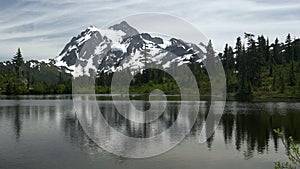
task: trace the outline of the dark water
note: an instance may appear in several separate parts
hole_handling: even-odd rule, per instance
[[[280,128],[285,131],[285,136],[293,136],[298,143],[300,140],[300,130],[298,130],[300,119],[300,103],[250,103],[226,102],[226,109],[219,124],[217,129],[212,137],[208,138],[206,143],[199,144],[199,133],[206,115],[209,104],[208,102],[201,102],[199,116],[190,133],[183,142],[170,151],[158,156],[146,159],[129,159],[116,156],[103,150],[93,143],[84,133],[75,115],[72,110],[72,100],[59,98],[55,99],[24,98],[20,100],[0,100],[0,169],[52,169],[56,168],[67,169],[91,169],[146,168],[171,169],[228,168],[232,169],[249,168],[273,168],[273,162],[279,160],[286,161],[285,150],[281,143],[272,130],[275,128]],[[117,128],[121,126],[127,126],[123,132],[129,135],[137,137],[146,137],[151,135],[151,131],[143,126],[138,126],[128,129],[130,122],[120,116],[113,106],[111,101],[100,101],[99,106],[107,118],[109,124]],[[179,102],[169,102],[168,107],[167,118],[163,119],[166,125],[171,125],[176,119]],[[137,105],[144,106],[145,102],[139,101]]]

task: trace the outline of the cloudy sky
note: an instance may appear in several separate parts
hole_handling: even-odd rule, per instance
[[[0,60],[5,60],[10,59],[18,47],[22,49],[25,59],[41,59],[52,58],[57,56],[67,42],[74,36],[90,25],[94,25],[98,27],[102,27],[113,20],[119,19],[125,16],[139,13],[150,12],[157,12],[170,14],[181,18],[191,23],[204,34],[208,38],[213,40],[215,48],[220,51],[223,50],[224,44],[228,43],[233,45],[237,36],[242,36],[244,32],[250,32],[256,34],[263,34],[267,36],[272,40],[277,36],[281,40],[285,39],[287,33],[291,33],[295,37],[300,37],[300,1],[298,0],[205,0],[115,0],[8,0],[0,0]]]

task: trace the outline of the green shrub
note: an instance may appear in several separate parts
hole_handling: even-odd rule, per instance
[[[292,137],[289,137],[288,140],[288,144],[285,140],[283,134],[280,130],[281,129],[275,129],[274,131],[280,138],[283,144],[287,150],[287,155],[289,159],[292,164],[289,164],[291,163],[287,162],[283,163],[278,161],[273,163],[275,164],[275,169],[295,169],[297,168],[291,165],[295,165],[299,167],[300,167],[300,151],[299,146],[296,145]]]

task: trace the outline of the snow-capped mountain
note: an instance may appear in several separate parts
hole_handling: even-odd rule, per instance
[[[201,43],[198,45],[192,43],[188,43],[176,38],[157,37],[153,36],[148,33],[140,33],[126,22],[124,21],[119,24],[112,26],[107,29],[99,29],[93,26],[89,27],[77,36],[72,38],[70,42],[66,45],[59,55],[54,59],[55,65],[67,67],[68,69],[73,70],[73,75],[79,76],[82,75],[89,75],[93,72],[111,72],[120,71],[129,68],[133,72],[140,72],[144,69],[146,64],[151,63],[158,65],[166,69],[175,64],[179,66],[190,63],[192,61],[201,63],[205,57],[206,50],[206,46]],[[75,71],[75,66],[77,67]]]

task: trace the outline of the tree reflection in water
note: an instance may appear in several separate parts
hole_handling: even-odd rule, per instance
[[[222,135],[225,145],[234,144],[237,151],[243,152],[246,159],[252,158],[254,153],[258,153],[263,154],[268,152],[270,147],[271,142],[274,146],[274,150],[278,152],[279,144],[279,139],[273,131],[274,128],[279,128],[283,131],[286,138],[291,136],[295,139],[296,143],[300,143],[300,131],[298,129],[300,118],[300,107],[299,103],[246,103],[228,102],[224,113],[219,124],[216,132]],[[85,135],[75,115],[72,111],[72,103],[57,102],[50,104],[42,104],[33,105],[29,104],[14,104],[7,106],[0,106],[0,121],[7,119],[13,119],[12,126],[15,134],[16,142],[22,137],[22,125],[29,124],[34,121],[48,121],[51,123],[58,123],[61,127],[67,140],[75,146],[80,146],[86,153],[93,154],[104,151],[95,144]],[[179,103],[175,102],[168,103],[166,110],[157,120],[147,124],[136,123],[132,122],[120,115],[110,100],[99,105],[100,110],[110,125],[120,132],[129,136],[141,138],[150,137],[160,133],[165,129],[172,126],[178,114]],[[202,128],[207,129],[218,124],[205,124],[204,122],[208,111],[209,103],[203,101],[200,105],[200,113],[192,129],[188,138],[197,138]],[[207,138],[207,148],[211,149],[215,140],[215,135]],[[147,103],[141,101],[139,106],[143,109],[147,108]]]

